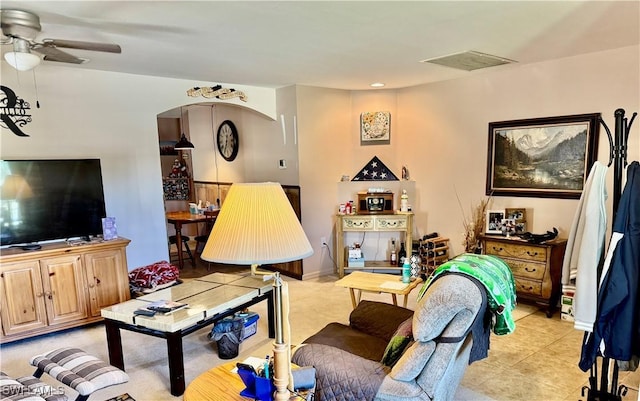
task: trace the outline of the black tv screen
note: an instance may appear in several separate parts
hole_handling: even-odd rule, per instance
[[[0,245],[24,244],[42,241],[94,236],[102,233],[102,218],[106,216],[100,159],[66,159],[64,160],[0,160]]]

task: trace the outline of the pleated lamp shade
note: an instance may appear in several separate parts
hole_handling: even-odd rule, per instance
[[[229,264],[248,265],[279,263],[302,259],[313,254],[313,250],[293,209],[280,184],[268,182],[264,183],[236,183],[231,186],[202,253],[201,258],[206,261]]]

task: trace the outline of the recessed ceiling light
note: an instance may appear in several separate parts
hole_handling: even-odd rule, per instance
[[[465,52],[456,53],[451,55],[433,58],[420,61],[426,63],[431,63],[453,68],[469,71],[501,65],[516,62],[516,61],[501,57],[474,51],[463,51]]]
[[[378,88],[380,87],[384,87],[385,85],[385,84],[380,82],[376,82],[369,85],[372,87]]]

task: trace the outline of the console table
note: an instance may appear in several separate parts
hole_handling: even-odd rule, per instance
[[[399,212],[392,214],[368,215],[344,215],[338,214],[336,217],[336,260],[339,278],[344,277],[345,269],[354,270],[396,270],[401,271],[402,267],[400,266],[391,265],[389,261],[365,261],[365,267],[356,268],[352,267],[346,267],[346,263],[344,237],[345,232],[364,232],[368,231],[379,232],[403,232],[405,236],[404,241],[410,255],[412,245],[413,213],[408,213]]]
[[[529,243],[516,237],[510,238],[486,235],[481,237],[483,252],[488,255],[498,256],[508,264],[512,271],[516,284],[517,298],[534,301],[547,306],[546,317],[551,317],[556,309],[561,293],[561,276],[563,260],[566,247],[566,239],[556,239],[540,244]]]

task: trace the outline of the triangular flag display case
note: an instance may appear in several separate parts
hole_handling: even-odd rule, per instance
[[[396,175],[376,156],[374,156],[356,175],[351,181],[399,181]]]

